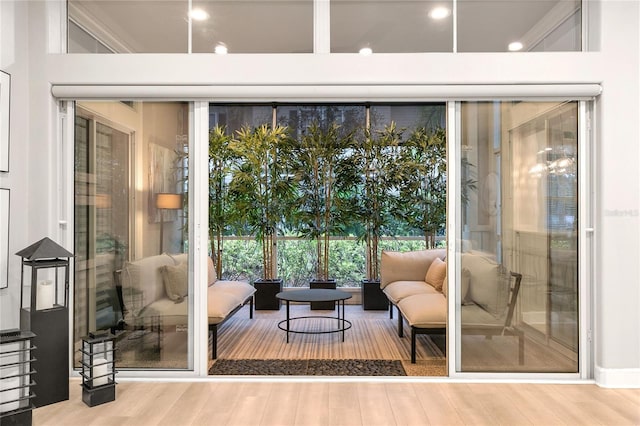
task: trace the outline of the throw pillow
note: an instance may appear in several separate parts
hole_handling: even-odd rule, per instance
[[[175,266],[169,265],[162,266],[160,269],[166,293],[170,299],[177,303],[181,303],[188,292],[188,267],[186,263],[181,263]]]
[[[443,283],[447,271],[446,268],[446,263],[439,258],[435,258],[429,267],[425,277],[425,282],[433,287],[438,291],[442,291]]]
[[[462,306],[469,302],[466,300],[469,287],[470,279],[470,273],[468,269],[463,268],[461,272],[461,296]],[[448,290],[447,281],[447,273],[443,280],[442,292],[445,297],[447,297]]]
[[[208,272],[207,285],[210,286],[214,284],[217,280],[216,271],[213,262],[212,258],[209,256],[207,256],[207,268]]]

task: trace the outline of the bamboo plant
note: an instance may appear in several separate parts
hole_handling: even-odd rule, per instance
[[[402,180],[398,188],[399,203],[395,213],[410,226],[423,232],[425,248],[435,248],[437,244],[436,236],[443,232],[446,224],[446,131],[440,128],[432,130],[423,127],[415,130],[410,136],[404,145],[401,154]]]
[[[290,143],[287,127],[279,126],[273,128],[265,124],[254,128],[246,126],[236,132],[231,148],[236,155],[230,186],[230,194],[234,209],[262,246],[262,280],[273,280],[277,277],[276,266],[275,238],[280,224],[289,211],[294,192],[293,178],[284,172],[285,163],[278,158],[279,151]]]
[[[329,246],[330,236],[341,234],[347,226],[354,211],[353,202],[353,192],[357,179],[357,172],[351,152],[354,140],[353,132],[343,134],[341,127],[334,123],[323,127],[317,123],[312,123],[292,150],[290,157],[290,167],[297,181],[296,221],[296,229],[301,237],[314,241],[316,245],[315,280],[320,281],[329,280]]]
[[[402,140],[403,130],[397,128],[395,122],[391,123],[381,130],[377,131],[366,130],[364,139],[355,151],[357,156],[362,182],[358,191],[359,199],[360,214],[362,225],[360,238],[365,244],[367,252],[367,281],[379,281],[379,242],[393,218],[392,213],[394,209],[396,195],[394,190],[397,186],[400,171],[398,167],[399,151]]]
[[[227,134],[225,126],[216,126],[210,130],[209,135],[209,236],[213,260],[217,277],[222,277],[223,237],[230,226],[232,212],[229,203],[229,180],[235,155],[230,146],[233,138]]]

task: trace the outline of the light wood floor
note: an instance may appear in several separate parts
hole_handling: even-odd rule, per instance
[[[211,380],[202,382],[125,382],[117,384],[115,401],[89,408],[82,402],[79,381],[70,381],[70,400],[33,410],[33,425],[137,425],[238,425],[242,426],[265,425],[283,426],[290,425],[457,425],[466,424],[491,425],[640,425],[640,390],[604,389],[592,384],[567,385],[557,384],[503,384],[378,382],[366,381],[272,381],[268,382]]]

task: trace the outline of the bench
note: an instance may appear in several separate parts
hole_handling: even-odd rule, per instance
[[[394,306],[398,312],[398,335],[403,338],[403,321],[407,322],[411,328],[411,362],[416,363],[416,335],[421,334],[437,335],[446,333],[448,305],[447,298],[445,250],[435,249],[409,252],[383,252],[381,259],[381,288],[389,300],[390,318],[393,318]],[[513,317],[522,278],[521,274],[513,272],[506,274],[490,255],[480,252],[462,254],[461,259],[461,331],[463,335],[483,335],[487,336],[506,335],[516,336],[519,340],[519,364],[524,364],[524,333],[513,326]]]
[[[170,254],[163,253],[126,263],[122,270],[116,271],[116,284],[121,286],[122,309],[124,313],[124,322],[136,328],[157,328],[160,336],[162,326],[186,324],[188,319],[188,253]],[[217,344],[218,328],[245,305],[249,304],[249,318],[253,318],[253,296],[256,289],[246,282],[217,280],[211,259],[207,258],[208,269],[207,284],[207,310],[209,330],[212,334],[212,360],[217,358]]]

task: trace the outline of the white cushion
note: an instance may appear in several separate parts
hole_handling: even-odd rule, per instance
[[[240,306],[243,300],[228,292],[221,291],[214,286],[208,287],[207,296],[207,304],[208,320],[209,324],[216,324],[224,320],[231,311],[237,307]]]
[[[160,269],[167,297],[177,303],[181,302],[188,294],[188,267],[186,263],[181,263],[177,265],[166,265],[159,268]]]
[[[381,255],[380,273],[381,277],[381,288],[385,288],[389,283],[402,280],[415,281],[423,281],[432,262],[436,257],[442,259],[446,256],[446,249],[433,249],[427,250],[404,252],[383,251]]]
[[[208,286],[210,286],[214,284],[217,280],[216,271],[212,260],[211,257],[207,256],[207,270],[208,274],[207,281]]]
[[[470,254],[464,253],[461,259],[461,265],[463,269],[468,269],[470,274],[470,283],[467,298],[481,306],[486,310],[494,315],[500,315],[507,305],[508,291],[508,282],[499,273],[499,265],[494,261],[488,257],[475,254]]]
[[[422,281],[396,281],[387,285],[383,290],[383,291],[392,303],[396,304],[401,300],[407,297],[417,294],[434,294],[438,292],[431,286]]]
[[[187,263],[188,264],[189,257],[189,253],[177,253],[175,254],[168,254],[174,261],[177,264],[183,263]]]
[[[184,317],[188,316],[188,299],[184,298],[181,302],[177,303],[168,298],[162,298],[149,305],[143,310],[140,313],[139,318],[147,319],[157,317],[164,323],[164,319],[168,319],[167,317],[177,316]],[[180,323],[184,323],[186,319],[182,318]]]
[[[462,304],[469,303],[473,302],[468,302],[467,298],[470,281],[470,274],[469,269],[463,268],[461,272],[461,283],[460,287]],[[446,298],[448,293],[447,276],[445,276],[443,283],[442,293]]]
[[[441,328],[446,327],[447,319],[447,303],[446,299],[442,293],[434,293],[428,294],[417,294],[403,299],[397,305],[404,317],[411,326],[422,328]]]
[[[213,284],[217,280],[216,273],[213,263],[213,261],[210,256],[207,256],[207,285],[209,286]],[[169,254],[172,258],[177,264],[184,263],[188,263],[189,257],[188,253],[180,253],[176,254]]]
[[[240,281],[224,281],[216,281],[211,287],[219,291],[225,292],[233,295],[242,301],[246,300],[248,298],[255,293],[256,289],[251,285],[246,282]]]
[[[444,261],[439,258],[435,258],[431,263],[425,277],[424,281],[438,291],[442,292],[443,282],[446,276],[447,270],[447,265]]]
[[[469,327],[491,327],[504,326],[504,317],[497,318],[492,314],[483,309],[477,305],[472,304],[462,306],[461,313],[462,328]]]
[[[157,300],[166,297],[160,269],[161,266],[171,265],[175,265],[174,260],[166,254],[161,254],[126,263],[122,273],[122,285],[123,297],[126,308],[135,315],[138,315],[143,308]]]

